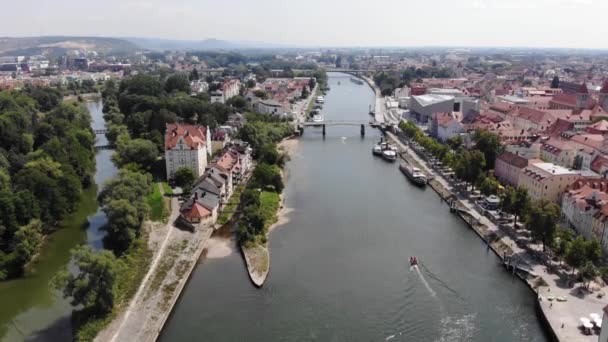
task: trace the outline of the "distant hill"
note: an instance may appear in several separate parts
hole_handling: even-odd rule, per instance
[[[137,45],[124,39],[103,37],[85,37],[63,36],[42,36],[40,37],[0,37],[0,55],[26,55],[47,54],[56,56],[64,54],[70,50],[94,50],[98,52],[116,54],[118,55],[131,53],[140,49]]]
[[[156,50],[229,50],[252,49],[262,49],[287,48],[290,46],[279,44],[273,44],[257,42],[238,42],[214,39],[194,40],[177,40],[171,39],[145,38],[129,37],[124,39],[129,41],[145,49]]]

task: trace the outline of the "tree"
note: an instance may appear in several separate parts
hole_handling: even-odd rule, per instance
[[[251,89],[255,87],[256,85],[256,81],[253,79],[249,79],[246,83],[246,87],[249,89]]]
[[[107,233],[106,240],[109,244],[112,250],[120,254],[127,250],[133,241],[139,234],[140,229],[142,222],[142,218],[138,212],[138,208],[126,199],[116,199],[110,201],[104,206],[103,210],[106,214],[108,218],[108,222],[104,228]]]
[[[241,96],[239,95],[231,98],[227,101],[226,102],[227,105],[230,105],[238,109],[242,110],[246,108],[247,106],[247,100]]]
[[[570,247],[567,252],[565,256],[565,260],[568,265],[572,267],[572,274],[574,274],[574,270],[582,266],[586,263],[586,244],[584,238],[581,236],[579,236],[571,242]]]
[[[555,89],[559,88],[560,82],[559,76],[555,75],[552,80],[551,84],[551,88]]]
[[[447,141],[448,147],[449,145],[452,150],[458,150],[463,144],[463,139],[460,135],[449,138]]]
[[[514,221],[514,226],[517,227],[517,218],[523,216],[530,204],[530,199],[527,191],[525,188],[519,187],[515,192],[514,196],[514,200],[512,210],[512,214],[516,215],[515,216]]]
[[[259,161],[265,163],[273,165],[278,163],[279,157],[279,153],[277,149],[276,144],[272,143],[265,143],[265,144],[261,146],[258,153],[258,157]]]
[[[278,167],[264,163],[258,164],[253,173],[252,179],[250,182],[250,187],[264,188],[269,186],[273,187],[275,191],[279,193],[283,190],[284,186],[280,172]]]
[[[117,296],[117,279],[122,271],[126,268],[123,261],[115,257],[112,252],[106,250],[95,253],[88,247],[78,247],[72,251],[72,259],[78,270],[79,271],[73,273],[66,270],[58,275],[54,282],[56,287],[63,287],[63,293],[65,298],[71,298],[71,304],[74,306],[81,306],[94,316],[101,317],[111,312],[114,306]]]
[[[568,252],[568,250],[573,239],[571,231],[563,229],[558,229],[555,234],[555,236],[553,241],[552,250],[561,263]]]
[[[528,211],[527,222],[526,222],[528,229],[530,229],[532,233],[532,237],[536,240],[541,240],[543,245],[543,251],[545,251],[546,245],[552,243],[560,213],[560,208],[554,203],[543,200],[533,203]]]
[[[311,77],[309,81],[308,86],[311,91],[315,88],[316,84],[316,79]]]
[[[479,186],[479,190],[485,195],[487,196],[492,195],[497,193],[500,186],[500,184],[494,177],[490,176],[489,177],[485,177]]]
[[[22,269],[34,256],[38,252],[42,242],[42,224],[40,220],[35,219],[28,224],[18,229],[13,239],[15,259],[16,266]]]
[[[113,159],[118,165],[123,166],[132,163],[144,169],[148,169],[156,162],[158,155],[158,150],[156,146],[152,141],[144,139],[125,139],[124,141],[118,140],[116,152],[113,156]]]
[[[500,207],[502,212],[508,213],[512,213],[515,199],[515,190],[512,186],[507,186],[501,195],[501,202]]]
[[[495,134],[491,132],[483,130],[477,130],[474,135],[474,139],[476,143],[476,148],[484,154],[485,160],[485,170],[490,170],[494,168],[496,157],[498,155],[500,148],[500,141],[499,137]]]
[[[598,271],[596,267],[591,261],[587,261],[584,265],[584,266],[580,268],[579,273],[579,274],[583,281],[585,287],[588,288],[590,284],[591,281],[595,279],[598,275]]]
[[[165,83],[165,90],[167,93],[178,92],[183,92],[190,93],[190,85],[188,79],[186,75],[182,73],[177,73],[168,77]]]
[[[176,170],[174,177],[175,184],[180,187],[188,191],[190,190],[193,184],[196,179],[196,175],[192,169],[187,167],[183,167]]]
[[[194,81],[199,80],[200,77],[197,69],[195,66],[190,74],[190,81]]]
[[[600,242],[597,239],[593,238],[590,240],[586,241],[585,248],[585,256],[586,260],[591,262],[594,264],[598,264],[599,261],[602,255],[602,250]]]
[[[255,96],[261,99],[267,99],[268,95],[265,91],[261,90],[255,90],[253,93]]]

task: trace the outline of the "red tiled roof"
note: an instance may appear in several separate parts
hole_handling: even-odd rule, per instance
[[[206,146],[206,128],[202,126],[193,125],[189,125],[167,124],[166,128],[165,141],[165,150],[174,148],[181,137],[184,141],[191,149],[198,149],[199,147]]]
[[[199,202],[194,201],[193,205],[187,210],[183,212],[182,213],[182,214],[185,218],[189,220],[196,219],[200,219],[208,216],[212,213],[207,209],[198,203]]]
[[[602,155],[598,155],[591,163],[590,167],[592,171],[596,172],[596,173],[600,174],[602,167],[602,166],[607,167],[608,167],[608,158]]]
[[[509,112],[509,115],[521,118],[525,120],[533,122],[539,124],[550,124],[555,122],[555,117],[550,114],[546,112],[531,108],[525,107],[518,107]]]
[[[527,159],[510,152],[505,152],[500,155],[497,158],[502,161],[508,164],[516,167],[521,169],[526,167],[527,165],[528,167],[528,161]]]
[[[597,133],[599,134],[608,132],[608,121],[604,120],[601,120],[587,127],[586,130],[587,131],[591,133]]]
[[[582,94],[586,94],[588,93],[588,89],[586,85],[587,84],[583,82],[579,88],[577,92],[578,93]]]

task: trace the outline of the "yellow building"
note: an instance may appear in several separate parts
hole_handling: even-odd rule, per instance
[[[560,204],[561,196],[568,186],[574,182],[580,177],[580,173],[551,163],[535,163],[525,168],[519,179],[519,186],[526,188],[531,199],[535,200],[539,200],[543,199]]]

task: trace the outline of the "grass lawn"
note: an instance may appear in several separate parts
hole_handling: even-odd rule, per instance
[[[217,220],[217,224],[222,225],[226,224],[230,220],[234,214],[234,210],[236,210],[240,203],[240,198],[241,194],[246,185],[242,184],[235,188],[234,192],[230,198],[229,201],[230,204],[227,204],[222,210]]]
[[[161,221],[168,216],[168,212],[166,208],[164,198],[160,191],[159,183],[153,183],[153,192],[146,197],[146,203],[150,206],[151,212],[150,219],[153,221]]]
[[[260,209],[261,213],[264,218],[266,223],[266,228],[273,224],[277,221],[277,212],[279,208],[280,202],[280,196],[278,193],[266,191],[263,191],[260,195]]]
[[[166,182],[162,182],[163,189],[165,194],[170,196],[171,195],[173,194],[172,189],[169,184],[165,181]]]

